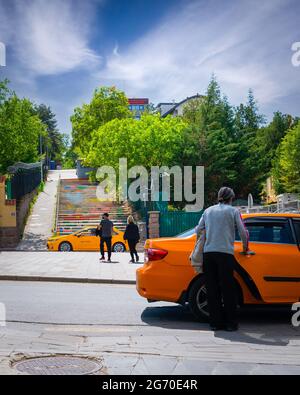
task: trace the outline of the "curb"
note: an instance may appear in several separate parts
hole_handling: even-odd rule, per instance
[[[75,283],[80,283],[103,284],[116,284],[135,285],[137,281],[133,280],[124,280],[104,279],[100,279],[78,278],[55,277],[50,277],[44,276],[46,277],[32,276],[25,276],[5,275],[0,275],[0,281],[24,281],[33,282],[31,281],[38,282],[52,282]]]

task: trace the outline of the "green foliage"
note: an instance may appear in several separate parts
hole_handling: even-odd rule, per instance
[[[65,135],[59,132],[57,126],[57,122],[55,116],[50,107],[44,104],[40,104],[35,106],[35,111],[38,116],[42,122],[45,126],[47,132],[42,141],[42,153],[47,155],[48,159],[51,160],[61,161],[63,156],[66,149],[65,139]]]
[[[185,125],[184,121],[179,118],[168,117],[163,119],[158,115],[144,114],[139,121],[131,118],[123,119],[115,119],[98,128],[92,135],[92,140],[86,164],[93,167],[98,167],[104,165],[110,165],[117,169],[119,162],[119,158],[123,157],[128,159],[128,168],[138,164],[144,166],[148,169],[152,166],[158,166],[162,165],[171,166],[180,163],[180,158],[184,143],[183,136]]]
[[[74,148],[71,146],[66,150],[63,161],[63,169],[74,169],[76,166],[76,161],[78,158],[77,154],[74,152]]]
[[[288,192],[293,193],[293,192],[300,193],[300,125],[300,121],[298,121],[297,125],[288,131],[282,141],[277,150],[276,156],[273,161],[273,167],[272,172],[275,182],[275,187],[278,193],[284,192]]]
[[[200,165],[205,166],[205,199],[207,204],[214,202],[216,197],[216,192],[220,186],[227,184],[232,185],[237,177],[237,171],[234,165],[234,160],[238,147],[233,135],[233,111],[226,97],[221,96],[220,88],[214,76],[208,87],[206,94],[203,98],[194,100],[185,107],[183,117],[189,124],[184,133],[185,144],[183,149],[182,164],[195,166]]]
[[[2,82],[0,88],[0,95],[1,99],[0,106],[0,173],[6,173],[7,167],[19,161],[26,162],[34,162],[38,160],[38,144],[40,135],[45,135],[45,128],[39,118],[35,113],[33,105],[28,99],[19,99],[16,94],[10,91],[7,86],[7,82]]]
[[[123,92],[119,91],[114,87],[102,87],[94,91],[94,96],[89,104],[83,104],[83,106],[75,108],[74,113],[71,117],[72,127],[73,146],[77,154],[85,158],[89,151],[92,136],[93,132],[101,126],[114,119],[124,119],[131,117],[131,114],[128,108],[128,100]]]

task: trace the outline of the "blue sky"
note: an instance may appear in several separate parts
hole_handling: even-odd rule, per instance
[[[74,107],[90,100],[94,89],[102,85],[114,85],[123,90],[130,97],[147,97],[155,104],[161,101],[178,101],[196,93],[204,93],[211,75],[215,73],[223,91],[234,105],[246,99],[248,89],[252,88],[262,111],[269,117],[277,110],[300,116],[300,67],[293,67],[291,60],[293,54],[291,47],[294,42],[300,42],[300,0],[73,0],[0,0],[0,41],[7,45],[7,67],[0,67],[0,79],[6,77],[10,79],[12,88],[21,96],[26,96],[37,102],[42,102],[51,106],[56,114],[61,132],[71,132],[69,119]]]

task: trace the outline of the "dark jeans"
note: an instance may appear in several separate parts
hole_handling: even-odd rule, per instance
[[[136,256],[136,260],[138,256],[136,249],[136,247],[137,241],[135,239],[128,239],[128,243],[131,257],[134,262],[134,255]]]
[[[216,326],[222,325],[225,323],[227,325],[237,325],[237,305],[236,284],[234,278],[233,272],[235,260],[234,256],[230,254],[215,252],[204,253],[204,270],[206,282],[208,304],[208,308],[210,316],[210,324]]]
[[[104,243],[106,244],[108,255],[108,259],[112,258],[111,257],[111,247],[112,237],[101,237],[100,240],[100,249],[101,257],[104,258]]]

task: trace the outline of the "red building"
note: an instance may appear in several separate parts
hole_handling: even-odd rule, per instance
[[[140,119],[141,115],[147,108],[149,104],[149,99],[147,98],[132,98],[128,99],[129,106],[129,110],[133,112],[136,119]]]

